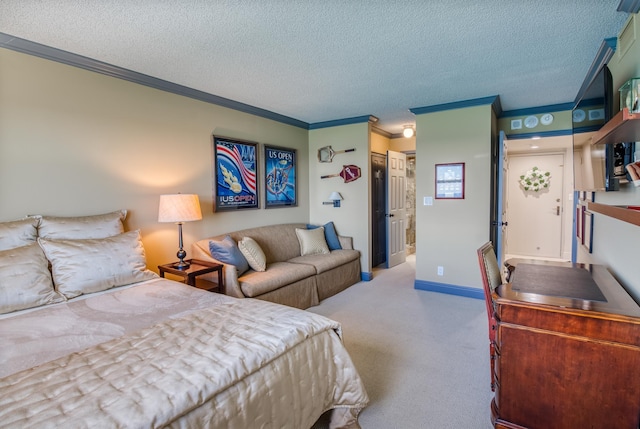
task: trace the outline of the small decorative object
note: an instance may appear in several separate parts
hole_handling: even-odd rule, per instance
[[[532,169],[527,171],[525,174],[520,176],[520,184],[525,191],[532,191],[537,192],[541,190],[549,187],[551,175],[550,172],[541,170],[537,167],[533,167]]]
[[[348,183],[357,180],[361,175],[361,170],[359,166],[353,165],[344,165],[342,170],[340,173],[336,174],[325,175],[321,176],[321,179],[333,177],[343,177],[344,183]]]
[[[286,207],[292,207],[297,206],[297,150],[264,145],[265,181],[265,208]]]
[[[619,90],[620,94],[620,110],[627,108],[630,113],[636,113],[640,112],[640,107],[638,101],[640,94],[640,78],[632,78],[622,85]]]
[[[220,137],[214,137],[214,164],[215,212],[242,209],[259,208],[259,203],[257,181],[257,166],[258,160],[257,143],[246,142]]]
[[[331,146],[326,146],[318,149],[318,158],[319,162],[331,162],[335,154],[353,152],[356,150],[355,148],[338,151],[334,151]]]
[[[183,241],[182,226],[183,222],[201,220],[202,218],[198,195],[194,194],[169,194],[160,196],[158,222],[172,222],[178,224],[179,238],[179,248],[177,255],[179,262],[173,265],[174,269],[184,270],[190,267],[189,263],[184,261],[186,253],[183,248]]]
[[[436,199],[464,199],[464,185],[465,163],[450,163],[448,164],[436,164]]]
[[[626,167],[626,169],[630,176],[634,185],[634,186],[639,187],[640,185],[640,161],[636,161],[636,162],[628,164]]]

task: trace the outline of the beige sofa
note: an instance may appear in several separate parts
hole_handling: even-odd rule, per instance
[[[220,262],[211,256],[209,245],[211,240],[221,241],[228,234],[236,243],[249,236],[258,243],[266,258],[266,271],[257,271],[250,269],[238,277],[238,271],[234,265],[224,264],[224,277],[226,294],[239,298],[248,297],[261,299],[303,309],[316,305],[322,300],[335,294],[360,281],[360,252],[353,249],[352,239],[348,237],[338,236],[342,249],[332,250],[327,254],[317,254],[301,256],[301,248],[295,228],[306,229],[306,224],[280,224],[242,230],[200,240],[193,244],[191,258],[207,261]],[[204,278],[217,283],[217,276],[210,275]]]

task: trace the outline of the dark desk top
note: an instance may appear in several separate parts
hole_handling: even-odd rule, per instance
[[[586,311],[625,315],[625,316],[640,317],[640,307],[604,266],[591,264],[575,264],[563,262],[552,262],[524,260],[510,260],[505,263],[512,272],[509,283],[500,286],[496,291],[500,299],[547,305]],[[518,278],[518,264],[522,264],[523,276]]]

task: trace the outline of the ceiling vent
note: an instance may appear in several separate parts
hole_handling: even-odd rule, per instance
[[[636,38],[635,29],[635,15],[631,15],[622,30],[618,36],[618,43],[617,43],[619,54],[619,59],[622,59],[634,42]]]

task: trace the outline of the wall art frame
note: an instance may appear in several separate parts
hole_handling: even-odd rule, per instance
[[[258,168],[259,162],[258,143],[222,137],[213,136],[214,174],[213,180],[214,196],[214,211],[218,212],[251,209],[258,209],[260,205],[258,183]]]
[[[435,199],[465,199],[465,163],[448,163],[444,164],[435,164]]]
[[[265,208],[294,207],[298,206],[297,177],[297,151],[293,149],[264,144],[264,176]]]

